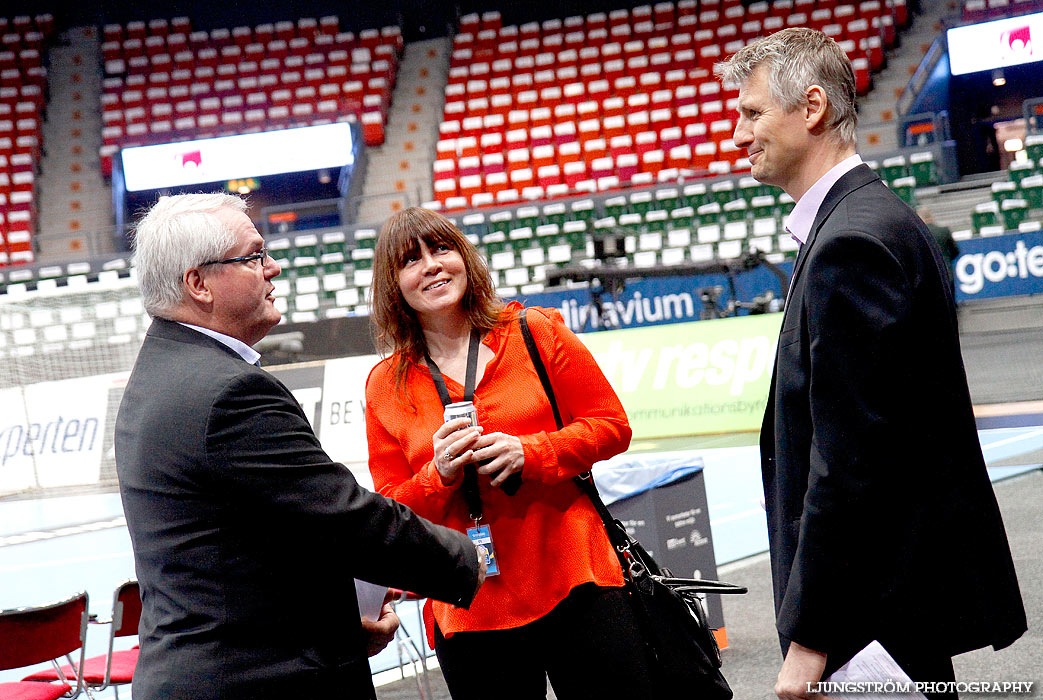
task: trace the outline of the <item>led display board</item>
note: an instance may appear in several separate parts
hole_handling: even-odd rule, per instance
[[[989,70],[1039,61],[1043,58],[1043,12],[948,29],[947,36],[951,75],[958,75]]]
[[[124,149],[121,154],[126,190],[133,192],[166,188],[175,188],[198,184],[328,168],[337,169],[354,162],[353,143],[351,125],[344,123],[330,124],[251,134],[230,136]]]

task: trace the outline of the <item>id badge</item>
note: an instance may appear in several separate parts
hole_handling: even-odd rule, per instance
[[[468,528],[466,532],[469,537],[476,547],[480,555],[484,556],[487,567],[486,577],[500,574],[489,525]]]

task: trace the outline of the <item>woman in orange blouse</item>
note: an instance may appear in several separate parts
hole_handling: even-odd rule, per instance
[[[557,431],[551,407],[527,352],[517,319],[520,303],[503,304],[495,295],[489,273],[476,248],[443,215],[412,207],[391,217],[382,229],[375,250],[370,314],[378,347],[390,354],[372,370],[366,385],[366,418],[371,470],[376,490],[405,504],[427,519],[463,531],[487,528],[499,574],[489,576],[468,611],[434,602],[435,646],[452,698],[545,698],[548,675],[558,698],[650,697],[648,670],[618,563],[598,514],[571,478],[627,448],[632,433],[621,404],[588,350],[565,325],[557,310],[532,308],[526,316],[555,390],[565,427]],[[462,401],[470,387],[480,429],[465,418],[443,423],[443,401]],[[475,383],[465,387],[470,354]],[[438,377],[449,394],[440,398]]]

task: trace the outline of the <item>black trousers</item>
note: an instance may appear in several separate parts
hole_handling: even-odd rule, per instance
[[[436,626],[435,648],[452,700],[531,700],[545,697],[548,676],[558,700],[600,700],[616,697],[632,700],[652,700],[651,680],[642,642],[625,589],[599,587],[593,584],[584,584],[573,589],[570,594],[543,618],[514,629],[456,633],[446,640]]]

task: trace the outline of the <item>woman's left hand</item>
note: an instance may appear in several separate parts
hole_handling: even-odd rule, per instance
[[[524,463],[524,450],[518,437],[502,433],[492,433],[480,436],[474,445],[473,460],[481,465],[477,468],[478,474],[489,475],[495,475],[491,482],[493,486],[500,486],[512,473],[521,473]]]

